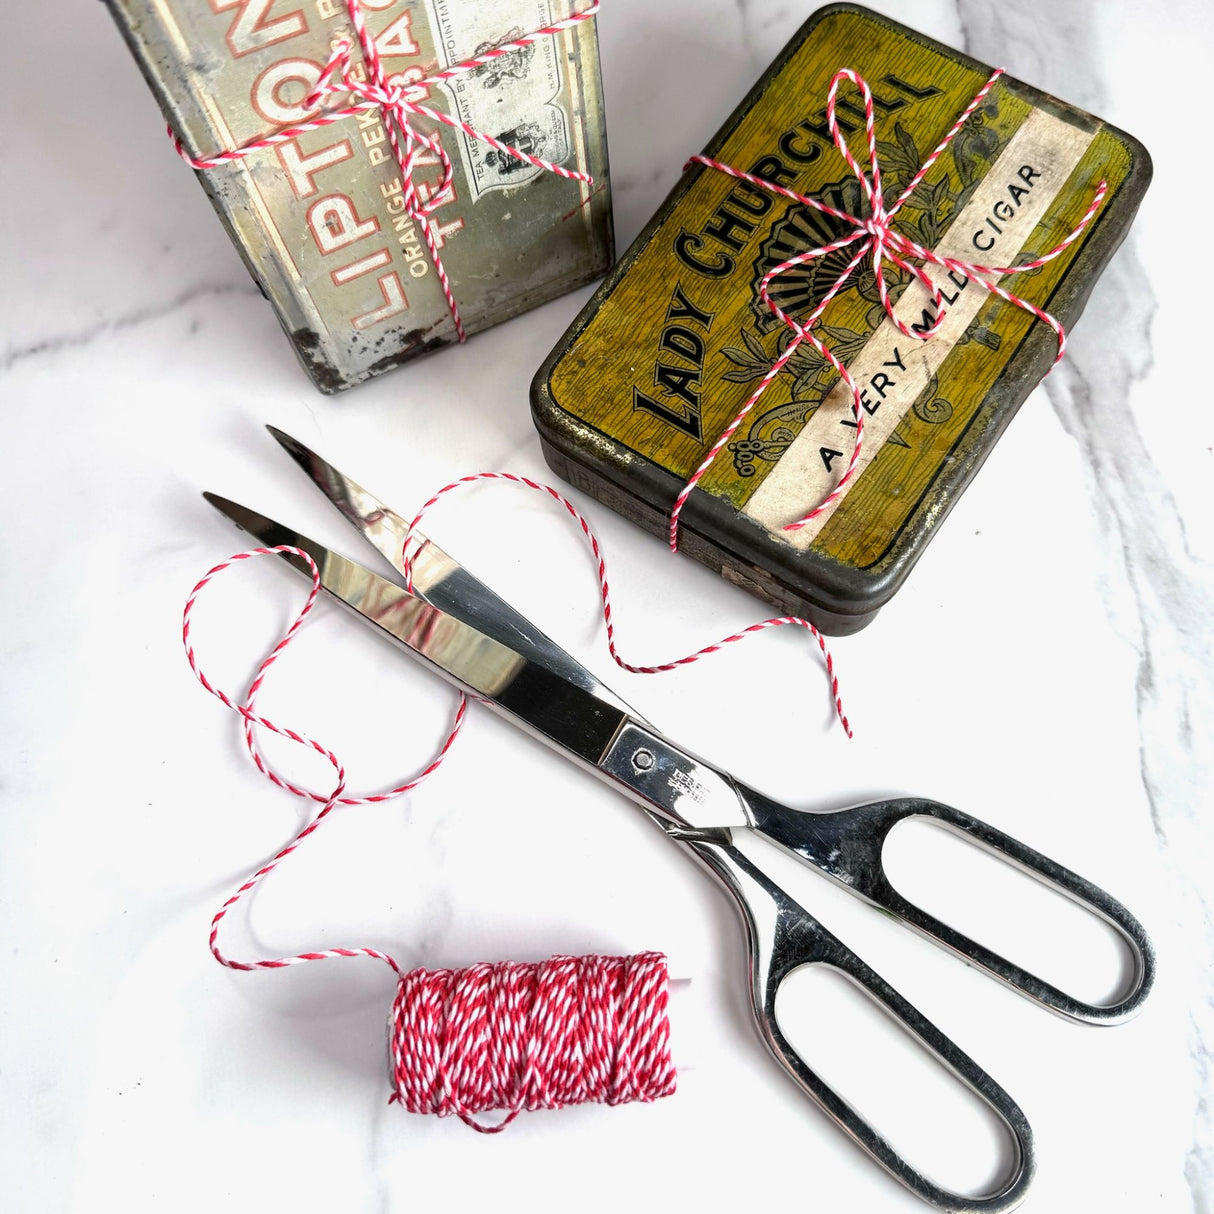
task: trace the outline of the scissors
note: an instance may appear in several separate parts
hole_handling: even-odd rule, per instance
[[[999,1214],[1018,1205],[1035,1174],[1035,1152],[1031,1128],[1019,1106],[983,1069],[789,895],[736,845],[741,839],[759,835],[1031,999],[1074,1021],[1112,1024],[1132,1016],[1150,991],[1155,967],[1153,947],[1142,926],[1118,901],[1080,876],[970,815],[931,800],[905,796],[829,813],[803,812],[781,805],[671,741],[433,542],[413,534],[412,592],[274,521],[215,494],[204,494],[213,506],[267,547],[290,545],[311,554],[323,589],[430,668],[630,797],[672,841],[688,849],[727,890],[741,913],[748,945],[751,1005],[761,1038],[771,1054],[808,1096],[883,1168],[930,1205],[953,1214]],[[834,966],[860,986],[996,1113],[1015,1144],[1009,1171],[987,1194],[955,1194],[915,1169],[797,1053],[776,1022],[776,996],[786,978],[810,963]],[[1134,971],[1128,993],[1105,1006],[1078,1001],[909,902],[889,884],[882,863],[883,845],[894,825],[911,818],[930,819],[1001,856],[1111,925],[1130,948]],[[399,514],[288,435],[269,426],[271,433],[329,499],[402,576],[409,528]],[[306,560],[284,552],[282,558],[311,577]]]

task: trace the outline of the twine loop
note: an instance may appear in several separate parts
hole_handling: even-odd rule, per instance
[[[792,337],[741,410],[727,426],[677,496],[670,517],[668,543],[677,552],[679,519],[687,498],[804,340],[833,367],[851,392],[855,435],[850,460],[832,491],[808,513],[783,527],[785,532],[797,531],[833,505],[856,474],[862,446],[864,413],[860,389],[846,367],[815,332],[826,309],[864,262],[869,261],[884,312],[906,338],[924,342],[935,336],[948,315],[943,295],[924,268],[929,264],[960,275],[1047,324],[1056,334],[1058,347],[1053,366],[1064,356],[1066,332],[1054,316],[1000,286],[994,278],[1035,270],[1055,258],[1078,239],[1102,204],[1109,184],[1102,179],[1084,215],[1068,235],[1044,256],[1013,266],[988,266],[944,256],[920,244],[893,226],[899,212],[952,141],[1005,72],[996,68],[891,205],[885,204],[875,128],[875,110],[872,92],[864,78],[846,67],[833,75],[827,95],[827,123],[834,145],[857,180],[867,214],[854,214],[704,155],[695,155],[687,162],[711,168],[832,217],[849,228],[837,241],[799,253],[768,270],[759,282],[759,296],[772,315],[791,330]],[[846,248],[853,251],[849,263],[803,322],[788,315],[769,294],[771,281],[793,268]],[[912,328],[897,315],[884,271],[889,262],[925,287],[937,312],[931,325]],[[839,125],[836,111],[839,88],[846,82],[852,84],[863,97],[867,168],[854,156]]]

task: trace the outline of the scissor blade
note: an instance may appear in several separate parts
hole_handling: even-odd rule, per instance
[[[628,713],[446,612],[280,523],[209,491],[203,495],[217,509],[267,547],[290,545],[308,553],[317,564],[322,588],[364,620],[458,686],[482,698],[576,758],[597,767],[622,726],[630,719]],[[310,578],[308,563],[293,553],[281,553],[283,559]]]
[[[403,573],[403,550],[408,530],[406,521],[388,506],[296,439],[272,425],[267,425],[266,429],[350,523],[372,544],[397,571]],[[418,534],[416,547],[426,546],[430,552],[415,559],[413,571],[413,591],[420,597],[426,598],[436,572],[441,579],[441,564],[451,559]],[[429,554],[436,553],[439,559],[436,563]]]
[[[414,531],[413,593],[574,683],[639,718],[638,714],[578,661],[432,541]],[[294,438],[273,426],[266,428],[338,510],[374,546],[399,573],[404,573],[403,551],[409,528],[405,520],[379,499]]]

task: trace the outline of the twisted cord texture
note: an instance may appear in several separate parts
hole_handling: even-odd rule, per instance
[[[591,1102],[613,1105],[635,1101],[649,1102],[673,1093],[677,1082],[669,1041],[667,961],[662,954],[649,952],[629,957],[556,957],[538,964],[481,964],[461,971],[412,971],[401,976],[393,1011],[391,1044],[394,1096],[409,1112],[456,1116],[481,1133],[499,1132],[523,1110],[554,1109]],[[504,1108],[507,1116],[495,1125],[478,1121],[475,1115]]]

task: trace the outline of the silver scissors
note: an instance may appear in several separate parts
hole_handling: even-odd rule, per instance
[[[1154,976],[1154,950],[1141,925],[1123,906],[1098,887],[991,826],[938,802],[917,798],[891,799],[831,813],[802,812],[777,803],[669,740],[601,683],[595,676],[433,543],[413,533],[412,593],[276,521],[208,492],[207,501],[266,546],[292,545],[312,555],[325,590],[429,667],[638,802],[668,837],[687,848],[727,889],[741,913],[748,944],[751,1004],[762,1041],[799,1087],[881,1166],[930,1205],[955,1214],[996,1214],[1016,1207],[1033,1179],[1035,1155],[1031,1129],[1019,1106],[984,1070],[792,898],[735,845],[739,837],[761,836],[1048,1009],[1077,1021],[1105,1025],[1129,1018],[1148,995]],[[788,975],[815,962],[833,966],[854,980],[996,1113],[1016,1144],[1009,1171],[989,1192],[974,1197],[951,1192],[915,1169],[802,1059],[782,1032],[775,1017],[776,995]],[[1129,993],[1104,1006],[1073,998],[907,901],[890,885],[882,865],[882,847],[893,826],[909,818],[928,818],[1011,862],[1116,928],[1134,959]],[[270,426],[271,433],[342,513],[401,575],[408,527],[400,515],[298,442]],[[305,560],[284,552],[283,559],[310,576]]]

